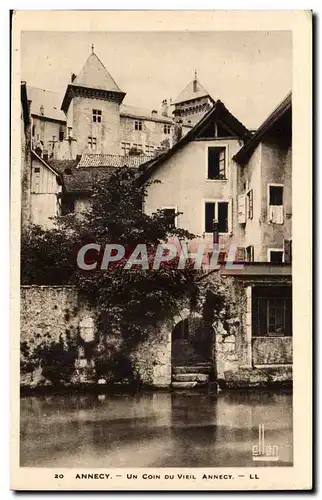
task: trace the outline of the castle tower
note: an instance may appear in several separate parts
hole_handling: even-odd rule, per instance
[[[214,102],[212,98],[198,80],[197,75],[197,71],[195,71],[193,80],[187,85],[173,102],[174,108],[173,113],[176,121],[180,121],[184,124],[188,124],[194,126],[210,108]]]
[[[67,136],[72,152],[70,156],[74,158],[84,152],[112,154],[120,154],[120,106],[125,96],[103,64],[94,52],[94,45],[92,51],[81,71],[77,76],[73,74],[67,88],[61,108],[65,112],[67,119]]]

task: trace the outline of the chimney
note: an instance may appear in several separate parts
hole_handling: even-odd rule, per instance
[[[158,113],[157,110],[153,109],[151,113],[152,118],[156,118]]]
[[[44,107],[42,104],[40,107],[40,114],[43,115],[44,115]]]
[[[194,73],[193,88],[193,93],[196,93],[197,91],[197,72],[196,69]]]
[[[162,116],[168,116],[168,103],[167,99],[163,99],[162,102]]]
[[[73,83],[76,78],[76,75],[73,73],[72,72],[71,79],[71,83]]]

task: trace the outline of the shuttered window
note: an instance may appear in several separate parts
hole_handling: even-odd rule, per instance
[[[213,233],[213,227],[214,219],[218,220],[218,233],[228,233],[228,202],[205,202],[205,232],[209,233]]]
[[[208,173],[207,178],[210,180],[219,180],[226,179],[226,166],[225,151],[226,151],[225,147],[208,147]]]

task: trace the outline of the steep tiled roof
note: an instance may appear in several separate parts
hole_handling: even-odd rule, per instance
[[[192,80],[181,92],[178,96],[172,103],[173,104],[177,104],[191,100],[192,100],[206,96],[210,96],[206,89],[202,86],[198,80]]]
[[[236,162],[240,164],[244,164],[250,157],[266,132],[279,120],[288,112],[290,112],[292,105],[292,92],[289,92],[283,100],[272,112],[257,130],[250,140],[243,146],[233,158]]]
[[[108,91],[118,92],[122,92],[115,81],[95,53],[91,53],[82,69],[76,78],[73,82],[73,85],[98,89]]]
[[[63,181],[63,189],[65,193],[90,193],[93,189],[96,183],[109,178],[117,169],[116,167],[98,167],[94,169],[88,168],[76,168],[79,162],[76,160],[47,160],[47,164],[58,172],[59,172]]]
[[[27,90],[28,100],[31,100],[31,114],[33,115],[42,116],[55,120],[66,122],[66,118],[65,114],[61,111],[60,107],[61,103],[61,95],[55,92],[50,91],[35,87],[27,86]],[[40,107],[43,107],[43,115],[41,115]]]
[[[198,135],[211,121],[217,117],[224,123],[226,123],[229,127],[239,138],[245,142],[249,140],[251,136],[250,131],[233,115],[229,111],[221,101],[217,100],[212,108],[202,117],[200,121],[166,152],[148,163],[145,168],[142,169],[142,173],[140,177],[142,183],[149,179],[151,174],[178,151],[186,146],[190,142],[194,140]]]
[[[77,168],[87,167],[95,167],[95,169],[98,167],[120,167],[127,166],[131,168],[136,168],[150,160],[151,160],[151,156],[140,155],[138,156],[127,156],[104,154],[95,154],[83,153],[83,154]]]
[[[46,163],[59,173],[62,174],[68,169],[72,170],[76,169],[76,167],[79,161],[77,160],[60,160],[50,159],[46,161]]]
[[[172,124],[172,118],[169,116],[164,116],[159,112],[152,114],[152,109],[150,110],[146,108],[141,108],[133,106],[121,104],[120,111],[120,115],[126,117],[136,118],[140,119]]]

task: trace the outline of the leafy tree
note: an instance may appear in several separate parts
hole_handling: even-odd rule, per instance
[[[195,271],[189,263],[184,270],[177,269],[178,257],[156,269],[152,267],[157,245],[170,239],[186,240],[195,236],[187,231],[176,227],[173,223],[173,216],[165,211],[160,210],[149,216],[142,211],[142,204],[147,194],[147,185],[141,185],[138,181],[137,171],[124,167],[96,186],[91,198],[91,206],[84,214],[71,214],[57,218],[57,229],[46,231],[38,227],[32,227],[22,240],[22,283],[73,283],[87,300],[104,315],[104,324],[107,333],[120,328],[129,346],[143,338],[150,326],[173,315],[178,309],[178,302],[195,287]],[[105,270],[100,269],[105,244],[122,245],[127,249],[124,258],[114,263]],[[128,257],[139,243],[148,246],[148,270],[136,265],[128,269],[124,267]],[[77,251],[86,243],[94,243],[100,246],[102,252],[90,251],[86,254],[86,263],[98,262],[97,268],[91,271],[80,269],[76,264]]]

